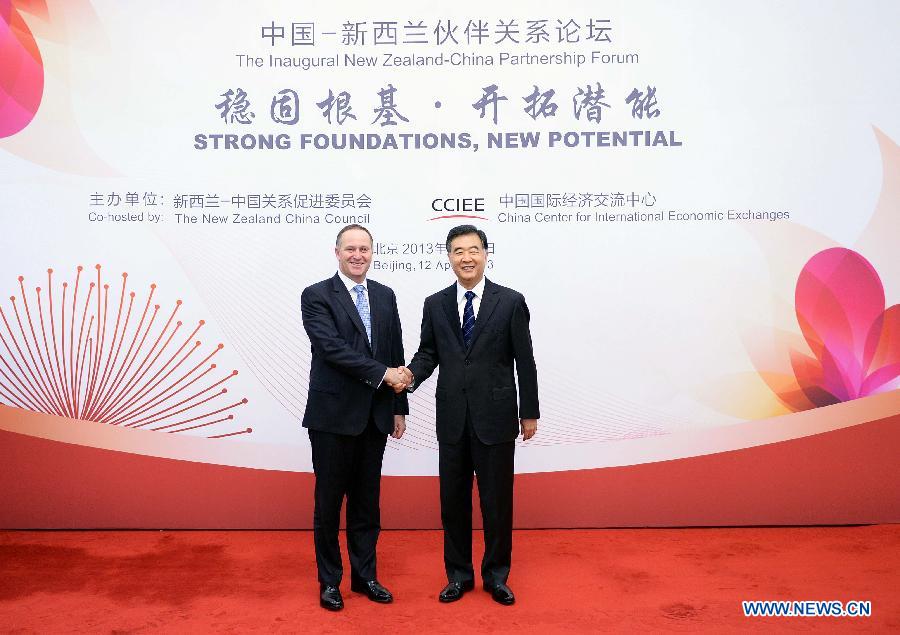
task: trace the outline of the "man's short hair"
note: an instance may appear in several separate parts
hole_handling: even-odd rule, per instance
[[[454,226],[448,233],[445,245],[448,253],[450,253],[451,247],[451,242],[457,237],[469,234],[475,234],[480,238],[484,251],[487,252],[488,248],[488,244],[486,235],[484,231],[480,230],[473,225],[467,225]]]
[[[361,225],[357,224],[351,224],[344,227],[338,232],[335,245],[339,248],[341,236],[346,232],[350,230],[357,229],[364,231],[369,235],[370,241],[374,243],[372,235],[367,228]]]

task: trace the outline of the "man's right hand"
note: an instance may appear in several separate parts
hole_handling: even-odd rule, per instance
[[[413,374],[406,366],[402,366],[397,369],[404,375],[405,384],[403,390],[411,389],[409,388],[414,385],[415,379]]]
[[[392,368],[388,367],[385,373],[384,381],[398,394],[403,392],[412,381],[412,375],[406,367]]]

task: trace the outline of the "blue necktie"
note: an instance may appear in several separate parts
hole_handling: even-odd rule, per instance
[[[356,293],[356,301],[355,305],[366,330],[367,338],[371,345],[371,325],[370,310],[363,285],[359,284],[353,287],[353,289]]]
[[[467,291],[465,294],[466,302],[463,312],[463,316],[462,331],[464,343],[467,348],[470,345],[475,324],[475,319],[473,301],[475,293],[471,291]]]

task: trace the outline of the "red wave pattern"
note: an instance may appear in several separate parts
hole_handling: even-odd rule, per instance
[[[712,526],[900,523],[900,466],[895,457],[900,443],[900,414],[881,419],[788,441],[702,456],[621,467],[516,475],[515,526],[521,528],[556,527]],[[0,528],[231,528],[266,529],[309,528],[312,520],[314,476],[308,473],[236,467],[156,457],[78,445],[0,430],[0,489],[5,503],[0,507]],[[433,476],[386,476],[382,478],[382,515],[384,528],[435,528],[440,526],[438,478]]]

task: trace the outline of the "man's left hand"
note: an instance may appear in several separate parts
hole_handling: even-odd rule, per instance
[[[537,430],[537,419],[521,419],[520,421],[522,436],[523,434],[523,440],[527,441],[534,436]]]
[[[396,439],[400,439],[403,435],[406,428],[405,419],[405,415],[394,415],[394,429],[390,436]]]

